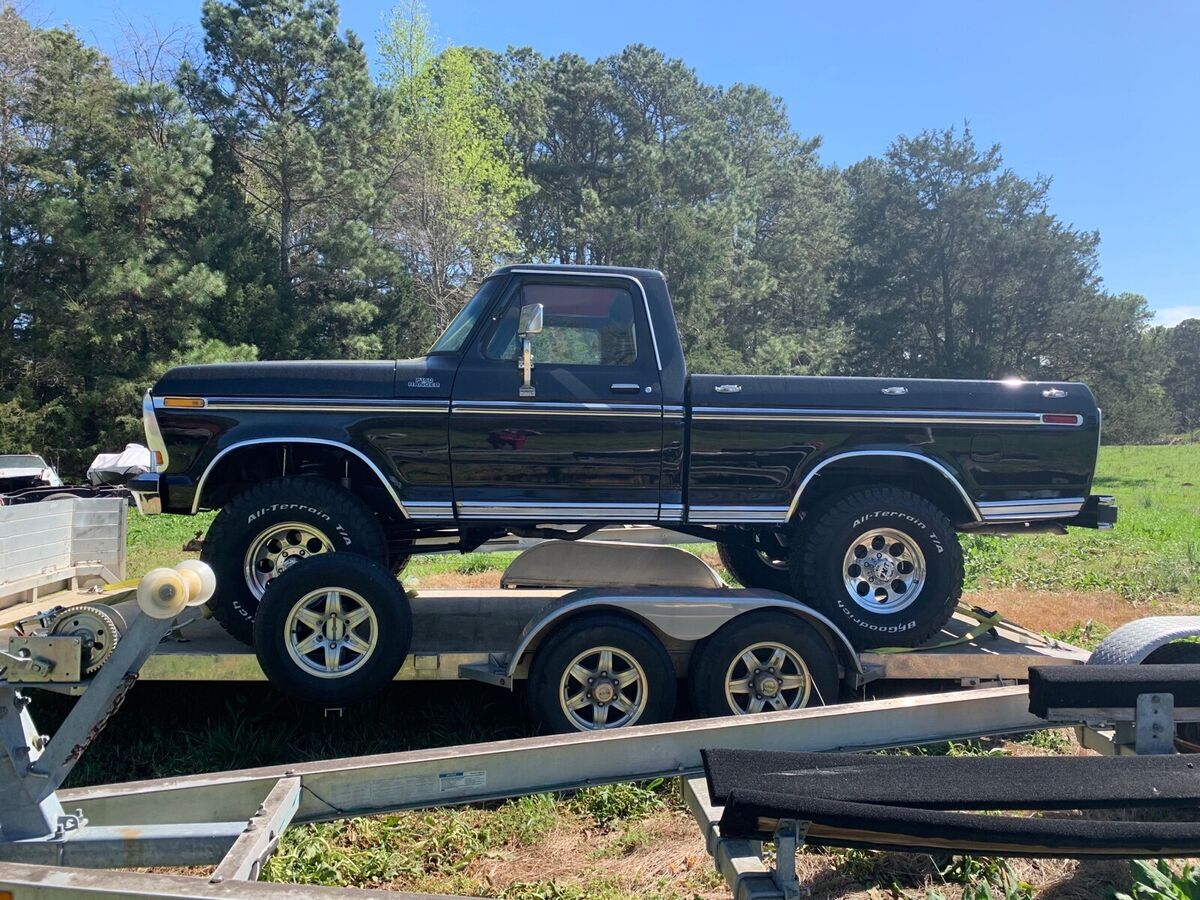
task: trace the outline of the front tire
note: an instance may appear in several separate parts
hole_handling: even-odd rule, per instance
[[[248,645],[253,644],[253,622],[263,594],[272,582],[298,563],[331,552],[352,552],[383,563],[387,558],[387,546],[383,532],[372,510],[347,490],[320,478],[279,478],[251,488],[225,505],[214,521],[205,538],[201,558],[212,567],[217,580],[217,591],[209,604],[214,617],[231,636]]]
[[[532,717],[545,731],[555,733],[602,730],[666,721],[673,714],[677,691],[675,672],[665,648],[645,626],[617,615],[596,615],[566,623],[542,643],[533,659],[528,684],[528,698]]]
[[[692,658],[688,682],[693,709],[702,718],[796,709],[832,704],[838,697],[837,661],[833,652],[812,626],[790,613],[776,610],[745,613],[727,623],[697,647]]]
[[[938,633],[951,618],[961,596],[964,575],[962,550],[950,520],[931,501],[910,492],[892,488],[871,488],[844,495],[816,518],[804,541],[793,544],[790,561],[793,582],[810,604],[828,615],[858,649],[886,646],[917,647]]]
[[[371,560],[347,554],[330,554],[290,569],[279,576],[264,595],[253,624],[255,653],[271,684],[298,700],[326,707],[344,707],[362,702],[388,685],[405,662],[413,634],[412,611],[406,594],[386,567]]]
[[[753,538],[758,550],[740,544],[718,543],[718,552],[722,565],[743,587],[765,589],[791,594],[793,589],[789,569],[787,548],[777,541],[773,533],[766,532],[753,535],[749,532],[744,532],[747,539]]]

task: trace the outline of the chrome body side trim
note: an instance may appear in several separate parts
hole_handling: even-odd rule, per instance
[[[826,466],[842,460],[858,457],[899,457],[915,460],[930,466],[944,476],[954,487],[972,514],[975,522],[983,522],[982,517],[977,506],[952,471],[938,461],[922,454],[903,450],[858,450],[835,454],[823,460],[811,469],[805,476],[798,488],[788,509],[786,518],[789,522],[796,514],[802,494],[809,484]]]
[[[564,519],[577,519],[626,522],[639,521],[658,521],[658,503],[560,503],[526,502],[456,501],[459,517],[469,519],[518,519],[554,523]]]
[[[692,506],[688,508],[687,521],[699,524],[763,523],[782,523],[788,520],[788,507],[780,506]]]
[[[908,411],[855,409],[787,408],[747,408],[695,407],[692,414],[694,419],[742,421],[751,420],[854,423],[968,425],[1043,425],[1042,414],[1035,412],[1002,412],[988,413],[945,410],[914,410]]]
[[[682,522],[684,515],[684,506],[681,504],[669,504],[665,503],[661,505],[659,520],[665,522]]]
[[[451,413],[502,415],[569,415],[661,417],[663,407],[653,404],[614,404],[598,402],[475,401],[455,401],[450,409]]]
[[[662,365],[653,320],[647,295],[641,280],[631,275],[606,272],[591,272],[566,268],[558,270],[523,269],[517,268],[509,271],[513,274],[535,275],[552,278],[561,276],[574,277],[583,277],[595,279],[613,278],[626,280],[637,286],[642,298],[655,357],[657,371],[662,372]]]
[[[205,410],[325,412],[376,412],[399,413],[444,412],[449,408],[449,400],[396,399],[376,400],[352,398],[288,397],[203,397]],[[189,412],[191,407],[164,407],[162,398],[154,397],[154,405],[156,409],[166,408],[176,412]]]
[[[454,519],[453,503],[449,501],[410,501],[407,505],[408,514],[415,520],[432,519],[440,520],[445,519]]]
[[[984,522],[989,523],[1016,522],[1033,520],[1070,518],[1078,515],[1085,502],[1085,497],[1066,498],[1034,499],[979,502],[978,506]]]
[[[409,517],[408,512],[394,487],[378,466],[359,450],[345,443],[326,439],[309,437],[268,437],[237,442],[219,451],[207,467],[197,483],[191,511],[193,515],[198,512],[204,486],[209,475],[218,463],[231,452],[249,446],[264,444],[312,444],[336,447],[354,455],[369,467],[383,484],[403,515]]]

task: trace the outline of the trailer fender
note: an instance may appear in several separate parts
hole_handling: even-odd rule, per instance
[[[584,612],[599,611],[619,611],[630,615],[660,633],[679,641],[696,642],[709,636],[737,616],[760,609],[783,609],[811,623],[825,638],[846,666],[861,674],[863,669],[857,653],[848,639],[829,618],[799,601],[780,593],[756,589],[645,588],[641,589],[583,589],[571,592],[550,603],[527,623],[508,662],[507,677],[513,678],[522,659],[556,626]]]
[[[1099,644],[1088,660],[1088,664],[1134,665],[1142,663],[1152,652],[1165,645],[1184,638],[1200,637],[1200,616],[1158,616],[1138,619],[1117,628]]]

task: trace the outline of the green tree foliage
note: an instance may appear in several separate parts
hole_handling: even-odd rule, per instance
[[[170,364],[228,359],[396,356],[420,352],[493,266],[511,259],[658,267],[670,280],[683,340],[694,371],[1085,380],[1098,394],[1109,440],[1141,441],[1200,426],[1200,321],[1152,330],[1144,297],[1108,293],[1097,275],[1099,236],[1062,223],[1050,209],[1050,180],[1022,178],[1005,167],[999,146],[979,146],[967,127],[898,137],[885,153],[842,170],[821,164],[819,140],[797,134],[781,101],[753,85],[706,85],[684,62],[639,44],[599,59],[436,46],[419,0],[401,0],[379,36],[381,73],[372,81],[361,41],[339,28],[336,0],[203,0],[203,52],[171,73],[151,40],[136,41],[122,82],[105,58],[68,31],[35,27],[0,2],[0,451],[73,449],[67,464],[77,475],[93,453],[138,437],[138,395]]]
[[[1159,365],[1145,334],[1149,315],[1144,297],[1105,294],[1096,275],[1098,236],[1066,226],[1048,210],[1049,179],[1027,180],[1004,168],[999,146],[979,148],[969,128],[925,132],[913,138],[899,137],[882,159],[867,159],[845,172],[851,199],[851,235],[839,312],[855,338],[845,369],[851,373],[966,378],[1080,379],[1091,383],[1108,415],[1109,438],[1155,437],[1161,431],[1165,410],[1163,392],[1154,377]]]
[[[1163,385],[1167,398],[1175,410],[1178,429],[1186,431],[1200,428],[1200,319],[1187,319],[1171,329],[1160,329],[1154,338],[1163,355],[1165,370]]]
[[[331,0],[205,0],[202,13],[205,59],[198,68],[184,62],[179,78],[195,111],[208,123],[221,147],[231,158],[230,173],[273,240],[280,297],[276,312],[286,324],[282,347],[264,348],[268,355],[299,353],[354,357],[379,356],[385,351],[378,328],[404,301],[408,283],[397,253],[378,237],[377,228],[386,198],[382,189],[389,177],[380,145],[391,124],[390,104],[369,78],[362,44],[353,34],[339,35],[337,5]]]
[[[427,322],[437,332],[446,326],[482,280],[498,263],[521,252],[512,221],[517,203],[531,188],[508,141],[510,122],[492,93],[485,68],[490,60],[463,48],[450,48],[436,54],[430,24],[422,7],[414,1],[395,7],[380,38],[383,80],[396,108],[389,150],[397,161],[395,186],[385,223],[415,280],[415,290]]]
[[[818,164],[818,141],[801,139],[792,132],[782,103],[759,89],[737,85],[726,92],[704,84],[683,63],[636,44],[617,55],[591,63],[569,54],[547,60],[529,50],[511,51],[500,68],[507,80],[505,95],[526,170],[538,189],[521,204],[518,232],[533,255],[556,262],[637,265],[661,268],[670,278],[684,344],[696,367],[761,369],[782,354],[806,370],[834,361],[827,351],[814,356],[803,349],[806,344],[828,348],[842,345],[842,325],[829,319],[838,261],[845,245],[846,194],[837,173]],[[774,338],[771,352],[759,352],[768,335]]]
[[[0,445],[64,450],[83,453],[98,445],[119,446],[137,425],[139,395],[153,366],[187,352],[199,342],[206,308],[225,287],[221,274],[190,258],[188,232],[209,167],[209,136],[168,86],[157,84],[124,85],[114,77],[106,60],[67,31],[32,29],[4,9],[2,26],[17,42],[1,41],[5,121],[0,137],[4,201],[0,221],[0,285],[3,364],[0,368]]]

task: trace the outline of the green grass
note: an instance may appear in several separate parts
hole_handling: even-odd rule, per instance
[[[1200,602],[1200,445],[1102,447],[1093,493],[1112,494],[1119,505],[1119,522],[1111,532],[1072,528],[1067,535],[1034,535],[1013,537],[963,536],[962,541],[966,555],[968,588],[994,587],[1046,591],[1111,591],[1133,601],[1171,600],[1185,602]]]

